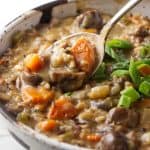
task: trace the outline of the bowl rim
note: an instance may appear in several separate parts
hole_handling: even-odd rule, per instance
[[[22,124],[21,125],[16,122],[14,117],[4,108],[3,104],[0,104],[0,113],[5,119],[9,124],[11,126],[15,128],[25,135],[34,138],[37,142],[44,143],[48,145],[56,147],[62,149],[73,150],[71,149],[78,150],[88,150],[88,148],[81,147],[77,145],[69,144],[64,142],[60,142],[56,139],[55,139],[48,137],[45,135],[34,130],[29,127]],[[49,2],[47,2],[38,6],[36,6],[29,10],[23,13],[12,20],[4,26],[4,30],[3,28],[1,33],[0,31],[0,37],[10,24],[18,19],[26,13],[31,10],[44,11],[46,7],[51,7],[51,8],[57,5],[64,4],[72,2],[71,0],[52,0]]]

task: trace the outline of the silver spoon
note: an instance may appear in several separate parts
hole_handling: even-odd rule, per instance
[[[101,31],[100,35],[92,33],[84,32],[77,33],[67,36],[64,38],[56,42],[46,50],[47,52],[50,51],[56,47],[57,47],[63,43],[61,42],[70,41],[74,41],[74,40],[79,38],[80,37],[85,37],[89,39],[89,40],[93,42],[96,48],[97,56],[97,61],[98,59],[97,65],[93,71],[89,76],[93,75],[97,70],[101,64],[103,60],[104,56],[105,42],[107,38],[108,34],[109,34],[113,27],[120,19],[123,16],[130,10],[134,7],[140,2],[143,0],[129,0],[127,4],[120,9],[112,18],[103,28]]]

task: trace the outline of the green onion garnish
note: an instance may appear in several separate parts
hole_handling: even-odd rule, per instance
[[[150,58],[150,44],[146,44],[145,46],[144,44],[140,51],[140,56],[143,58]]]
[[[115,70],[112,74],[112,76],[122,77],[123,76],[128,76],[129,75],[129,71],[127,70]]]
[[[93,79],[97,81],[101,81],[101,80],[106,78],[106,72],[105,74],[106,68],[106,67],[105,63],[102,63],[95,73],[92,78]]]
[[[127,96],[131,98],[132,102],[136,101],[140,98],[140,94],[132,87],[129,87],[127,88],[121,92],[121,95],[123,95]]]
[[[118,39],[114,39],[107,41],[105,47],[105,51],[107,54],[108,55],[112,58],[118,62],[121,62],[126,60],[124,54],[123,55],[122,51],[117,51],[120,50],[128,50],[133,48],[133,46],[129,41]]]
[[[146,81],[144,81],[140,84],[139,89],[139,91],[146,96],[150,96],[150,82]]]
[[[130,61],[129,69],[129,73],[132,80],[135,84],[135,85],[139,86],[139,85],[141,82],[141,77],[139,71],[137,70],[137,66],[141,64],[141,62],[137,62],[132,59]]]
[[[129,87],[125,89],[121,92],[121,95],[118,105],[119,106],[123,107],[128,108],[132,105],[132,103],[136,101],[140,98],[140,94],[132,87]]]
[[[132,102],[131,98],[127,96],[123,95],[122,95],[119,101],[118,106],[121,107],[129,108],[131,106]]]
[[[113,39],[108,41],[107,40],[107,45],[112,48],[119,49],[132,49],[133,47],[133,46],[130,42],[126,40],[117,39]]]

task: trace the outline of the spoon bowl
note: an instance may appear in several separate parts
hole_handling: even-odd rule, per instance
[[[61,39],[62,40],[57,41],[46,50],[46,54],[48,51],[48,53],[54,49],[56,48],[54,47],[58,47],[64,42],[71,42],[71,44],[74,44],[76,40],[82,37],[84,37],[90,41],[95,46],[96,50],[96,65],[92,72],[89,75],[89,77],[93,75],[97,70],[100,66],[103,60],[105,51],[105,42],[107,38],[108,35],[114,26],[120,19],[122,17],[130,10],[135,7],[138,3],[142,1],[143,0],[129,0],[125,6],[118,11],[106,25],[104,25],[103,29],[101,31],[100,35],[92,33],[84,32],[83,32],[72,34]]]
[[[61,47],[59,46],[63,44],[61,43],[67,43],[65,42],[69,43],[68,42],[72,44],[70,45],[74,45],[76,41],[80,38],[85,38],[89,41],[90,41],[91,44],[94,45],[94,46],[96,50],[95,53],[96,51],[96,63],[95,67],[96,66],[93,70],[92,74],[91,74],[92,76],[95,71],[99,63],[100,64],[101,64],[103,60],[104,56],[104,48],[100,47],[103,45],[99,44],[101,41],[101,36],[100,36],[97,34],[85,32],[80,32],[78,33],[72,34],[66,37],[61,39],[62,40],[57,41],[51,46],[46,50],[46,53],[48,53],[52,51],[54,51],[52,50],[57,48],[55,47]]]

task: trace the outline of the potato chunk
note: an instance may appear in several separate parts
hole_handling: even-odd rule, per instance
[[[108,85],[100,85],[102,86],[97,86],[92,88],[88,95],[89,98],[94,99],[105,98],[109,95],[110,91],[110,86]]]

